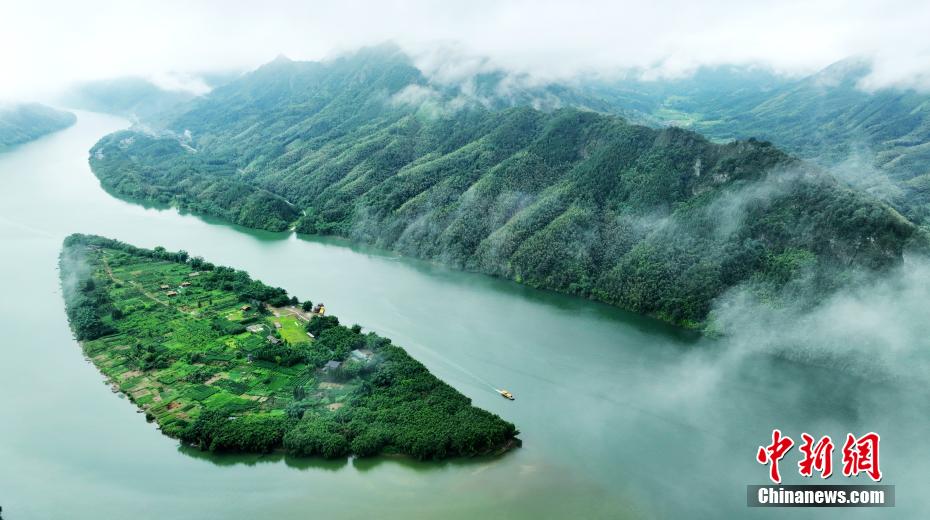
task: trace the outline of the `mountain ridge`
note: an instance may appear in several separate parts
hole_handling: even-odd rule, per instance
[[[912,223],[884,204],[840,184],[826,172],[755,139],[718,145],[689,130],[632,125],[620,117],[571,107],[543,111],[525,106],[498,108],[480,103],[456,101],[461,93],[436,87],[403,55],[378,48],[326,63],[274,62],[195,101],[169,125],[176,137],[159,137],[129,132],[104,137],[91,151],[91,166],[105,187],[122,196],[163,202],[257,228],[339,235],[454,266],[512,279],[529,285],[589,297],[686,326],[704,325],[714,299],[738,284],[750,284],[768,298],[796,284],[809,285],[813,294],[833,290],[856,272],[883,269],[900,262],[905,247],[921,236]],[[414,102],[406,102],[405,93],[431,88]]]
[[[689,128],[720,140],[753,137],[769,140],[794,154],[840,172],[850,182],[875,193],[913,220],[924,225],[930,216],[930,139],[930,96],[910,88],[887,86],[873,89],[868,79],[872,71],[872,64],[866,58],[850,58],[835,63],[813,74],[794,79],[761,72],[754,76],[743,69],[706,69],[688,79],[663,82],[623,81],[601,86],[596,93],[611,102],[615,109],[628,108],[641,121],[654,125],[672,124]],[[882,186],[887,177],[893,189]],[[719,77],[737,79],[733,81],[718,81]],[[636,98],[635,108],[627,101]]]
[[[16,103],[18,104],[0,105],[0,151],[10,147],[28,142],[50,133],[69,127],[76,121],[76,116],[69,112],[60,110],[38,103]]]

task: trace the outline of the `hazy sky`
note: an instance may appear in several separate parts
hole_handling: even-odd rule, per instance
[[[758,63],[789,73],[809,72],[850,55],[865,55],[877,60],[872,87],[893,83],[930,88],[930,11],[929,1],[810,1],[788,2],[742,1],[528,1],[472,0],[465,2],[389,1],[341,2],[252,1],[54,1],[33,0],[0,3],[0,98],[38,99],[69,81],[133,74],[154,77],[166,83],[198,87],[184,76],[206,69],[252,68],[282,53],[294,59],[317,59],[359,46],[393,40],[414,53],[423,54],[437,48],[453,49],[466,65],[481,56],[491,64],[549,78],[639,66],[658,76],[686,74],[699,64]],[[448,53],[438,59],[449,67]]]

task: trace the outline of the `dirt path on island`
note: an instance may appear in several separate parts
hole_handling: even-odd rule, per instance
[[[311,318],[317,314],[308,311],[304,311],[298,307],[294,306],[275,307],[269,306],[268,307],[275,316],[279,317],[283,315],[291,315],[305,321],[309,322]]]

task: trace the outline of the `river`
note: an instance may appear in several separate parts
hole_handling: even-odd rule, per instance
[[[88,150],[101,136],[129,125],[116,117],[80,112],[77,125],[0,155],[0,267],[3,295],[0,300],[0,501],[4,520],[59,518],[702,518],[783,517],[785,510],[747,509],[745,485],[766,482],[767,470],[754,461],[755,447],[768,441],[775,426],[793,434],[879,431],[883,437],[883,484],[897,484],[898,508],[854,511],[854,516],[910,518],[923,511],[927,472],[912,461],[926,430],[927,419],[912,419],[917,412],[893,405],[904,390],[894,386],[865,393],[868,382],[763,356],[730,356],[725,341],[707,339],[610,307],[333,240],[248,230],[162,208],[148,208],[116,199],[103,191],[87,165]],[[325,302],[330,313],[393,339],[440,377],[484,407],[517,424],[524,446],[501,457],[438,463],[391,459],[371,459],[331,462],[276,456],[214,456],[183,447],[158,432],[129,402],[111,393],[102,376],[83,357],[67,326],[58,284],[57,258],[63,237],[74,232],[95,233],[145,247],[165,246],[250,272],[255,277],[304,298]],[[801,517],[849,517],[849,510],[792,510]],[[490,386],[511,389],[517,401],[505,401]],[[796,457],[785,457],[782,473],[795,473]]]

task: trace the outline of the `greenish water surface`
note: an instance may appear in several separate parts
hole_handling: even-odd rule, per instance
[[[714,341],[600,304],[541,291],[333,240],[252,231],[160,208],[148,208],[114,198],[102,190],[87,166],[87,150],[104,134],[128,126],[122,119],[80,111],[77,125],[0,155],[0,277],[0,504],[4,520],[58,518],[704,518],[783,517],[785,510],[748,510],[745,504],[745,484],[765,483],[766,469],[754,462],[755,447],[767,440],[773,428],[840,435],[865,428],[882,432],[885,482],[898,485],[898,508],[855,512],[854,516],[906,518],[920,516],[927,473],[909,460],[915,451],[895,447],[919,441],[926,432],[926,413],[887,405],[903,390],[895,386],[866,394],[863,382],[826,369],[815,369],[761,356],[733,357],[724,341]],[[148,424],[132,404],[112,393],[72,339],[63,310],[56,265],[62,238],[73,232],[95,233],[146,247],[160,245],[248,271],[254,276],[304,298],[325,302],[331,313],[389,337],[479,405],[518,425],[524,446],[501,457],[438,463],[395,459],[329,461],[272,456],[216,456],[183,447]],[[792,510],[801,517],[848,516],[850,510]],[[511,389],[517,401],[504,401],[491,386]],[[795,457],[786,457],[783,473],[794,473]]]

